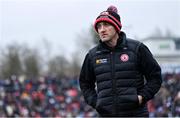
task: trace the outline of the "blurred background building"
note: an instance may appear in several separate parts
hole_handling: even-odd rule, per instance
[[[162,72],[164,73],[169,72],[174,73],[179,73],[180,71],[180,38],[172,37],[150,37],[142,40],[143,43],[147,45],[154,56],[157,60],[159,64],[160,64],[162,68]]]

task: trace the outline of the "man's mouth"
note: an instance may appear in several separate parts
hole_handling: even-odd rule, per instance
[[[108,35],[106,34],[102,34],[102,37],[106,37]]]

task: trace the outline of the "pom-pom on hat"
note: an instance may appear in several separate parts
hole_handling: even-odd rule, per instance
[[[118,11],[116,7],[111,5],[111,6],[108,7],[106,11],[101,12],[100,14],[96,19],[94,25],[94,29],[95,27],[96,32],[98,32],[97,29],[97,24],[100,22],[104,21],[109,23],[113,25],[117,31],[119,33],[121,29],[122,26],[119,14],[118,15]]]

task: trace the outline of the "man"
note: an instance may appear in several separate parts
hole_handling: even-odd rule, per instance
[[[160,67],[153,57],[149,50],[144,44],[134,40],[126,38],[125,33],[121,31],[121,24],[120,17],[117,12],[117,8],[111,5],[107,10],[101,13],[95,20],[94,27],[100,38],[100,43],[95,47],[89,51],[85,58],[81,71],[79,81],[81,90],[86,102],[91,106],[96,109],[100,116],[144,116],[148,116],[147,101],[153,98],[158,91],[160,87],[162,82],[161,75],[161,71]]]

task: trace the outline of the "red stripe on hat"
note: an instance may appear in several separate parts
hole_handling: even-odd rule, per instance
[[[117,22],[120,26],[121,28],[122,26],[122,25],[120,21],[119,21],[113,16],[109,14],[107,15]]]
[[[97,32],[96,25],[99,21],[100,22],[105,21],[111,23],[114,27],[115,25],[115,27],[119,32],[120,30],[120,29],[118,25],[112,20],[108,18],[102,17],[103,18],[99,18],[95,21],[94,26]]]

